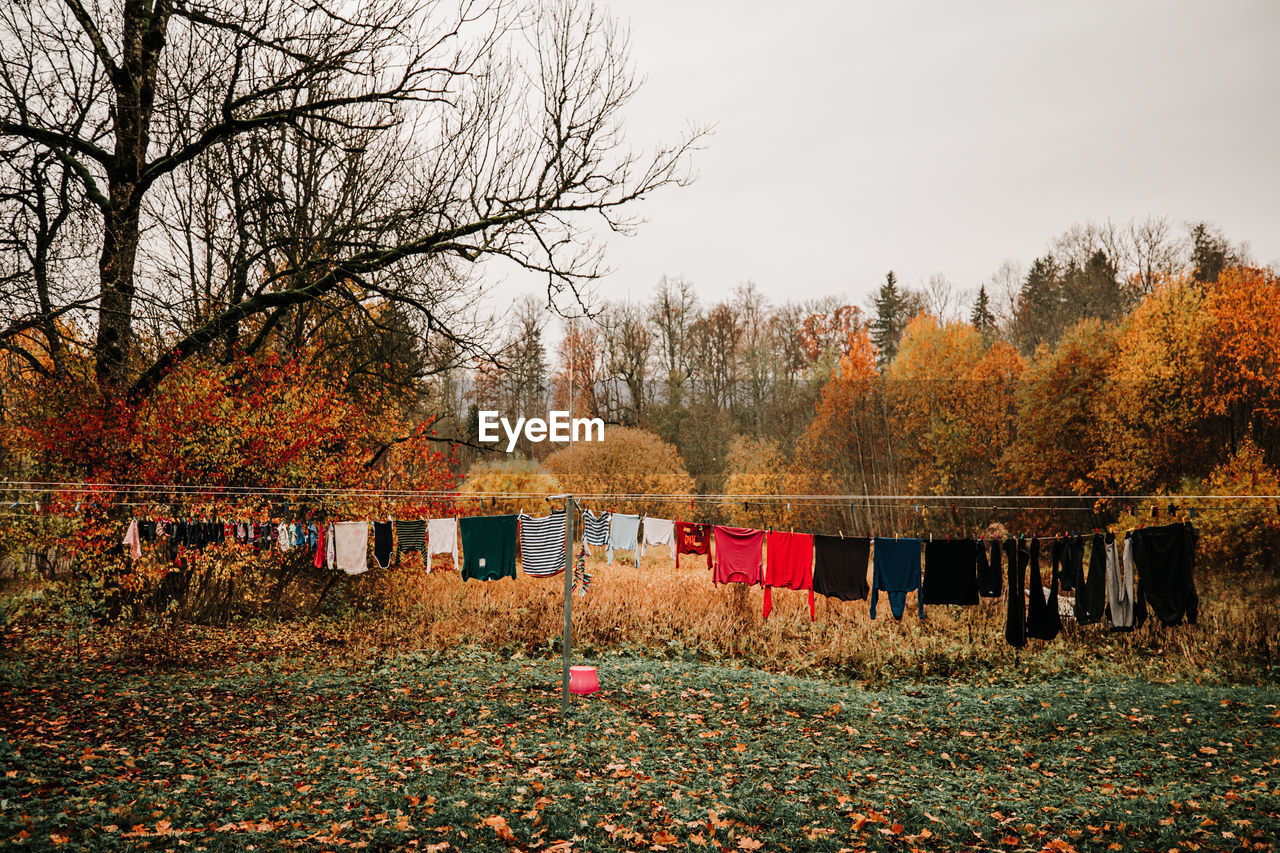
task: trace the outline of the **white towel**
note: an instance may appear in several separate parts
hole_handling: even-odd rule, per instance
[[[459,571],[458,527],[456,518],[442,518],[440,519],[429,519],[427,525],[427,557],[426,561],[429,571],[430,565],[430,557],[435,554],[451,554],[453,558],[454,570]]]
[[[333,531],[334,557],[337,569],[349,575],[360,574],[368,570],[368,549],[369,525],[367,521],[358,521],[354,522],[339,522],[332,525]]]
[[[286,552],[293,547],[291,532],[292,526],[282,522],[277,526],[278,542],[278,546],[282,552]]]
[[[138,521],[135,519],[130,521],[122,542],[123,545],[129,546],[131,556],[135,560],[140,559],[142,555]]]
[[[675,560],[676,552],[676,542],[674,520],[645,517],[643,521],[643,542],[640,553],[644,556],[644,546],[659,545],[669,545],[671,559]]]

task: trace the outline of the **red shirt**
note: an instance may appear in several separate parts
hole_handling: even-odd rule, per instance
[[[763,578],[763,550],[765,539],[765,531],[735,527],[727,527],[716,525],[714,529],[715,544],[713,582],[717,584],[736,582],[750,585],[762,583]]]
[[[814,553],[813,535],[771,531],[767,535],[768,557],[768,567],[765,581],[764,602],[763,609],[765,618],[769,617],[772,607],[771,587],[777,587],[798,590],[809,590],[810,620],[814,621],[814,598],[812,588],[812,573]]]
[[[709,570],[712,565],[711,547],[712,529],[711,525],[687,522],[676,522],[676,567],[679,568],[679,558],[682,553],[701,555],[705,554],[707,558],[707,566]]]

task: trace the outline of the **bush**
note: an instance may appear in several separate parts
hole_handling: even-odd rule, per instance
[[[463,494],[506,493],[518,493],[532,495],[552,495],[562,491],[555,477],[535,461],[517,455],[475,462],[469,470],[459,491]],[[492,499],[473,499],[459,498],[459,510],[461,514],[509,514],[523,510],[534,516],[546,515],[545,502],[532,497],[524,498],[511,498],[497,497]]]
[[[578,495],[621,493],[632,495],[668,495],[676,498],[657,499],[633,498],[621,500],[586,500],[588,507],[594,503],[616,511],[671,517],[679,514],[680,505],[685,505],[693,489],[693,480],[676,448],[653,433],[639,429],[611,427],[606,429],[603,442],[578,442],[549,456],[546,465],[566,491]]]
[[[1238,571],[1252,568],[1273,571],[1280,567],[1280,507],[1260,505],[1255,501],[1242,500],[1205,504],[1195,522],[1202,535],[1199,565],[1211,571],[1218,566]],[[1197,492],[1208,495],[1272,495],[1280,493],[1280,474],[1265,463],[1261,449],[1247,437],[1228,461],[1218,466]]]
[[[768,439],[756,439],[745,436],[735,438],[728,453],[727,464],[726,494],[752,494],[775,495],[784,493],[787,463],[777,443]],[[758,500],[726,498],[720,506],[730,524],[745,527],[765,529],[779,529],[785,526],[787,513],[786,503],[775,500]]]

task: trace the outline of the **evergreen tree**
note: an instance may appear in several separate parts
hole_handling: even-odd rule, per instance
[[[972,311],[970,321],[972,326],[983,335],[984,339],[989,343],[994,336],[996,328],[996,319],[990,307],[990,300],[984,285],[981,285]]]
[[[1221,233],[1204,222],[1198,222],[1191,228],[1191,236],[1193,247],[1194,280],[1201,283],[1216,283],[1222,269],[1239,262],[1228,241]]]
[[[893,360],[903,331],[908,320],[906,300],[902,291],[898,286],[896,276],[893,271],[888,271],[884,285],[880,288],[874,302],[876,315],[871,324],[871,339],[878,352],[877,364],[882,369]]]
[[[1018,295],[1013,332],[1014,344],[1025,354],[1031,354],[1041,342],[1054,343],[1068,324],[1064,315],[1063,274],[1057,261],[1051,254],[1035,259]]]

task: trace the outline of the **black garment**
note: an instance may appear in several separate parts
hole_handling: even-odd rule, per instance
[[[205,540],[204,536],[205,530],[203,523],[195,521],[187,521],[186,526],[184,545],[189,549],[198,550],[202,550],[205,544]]]
[[[153,520],[144,520],[139,522],[139,533],[141,541],[146,542],[154,542],[157,537],[157,523]]]
[[[374,539],[373,546],[373,556],[378,567],[385,569],[389,567],[392,553],[392,524],[388,521],[384,522],[374,521],[373,526]]]
[[[179,552],[180,547],[185,543],[187,522],[179,521],[171,521],[168,526],[169,534],[169,558],[171,562],[176,562]]]
[[[1059,580],[1058,589],[1065,592],[1076,590],[1083,586],[1084,582],[1083,566],[1084,548],[1083,538],[1078,535],[1064,538],[1062,542]]]
[[[1133,559],[1138,576],[1138,601],[1142,602],[1145,616],[1145,604],[1149,603],[1156,615],[1165,626],[1179,625],[1185,617],[1190,624],[1196,624],[1198,612],[1198,597],[1194,580],[1195,552],[1199,534],[1191,524],[1175,523],[1167,525],[1139,529],[1132,534]]]
[[[814,536],[815,565],[813,575],[813,592],[847,601],[867,599],[869,591],[867,576],[871,545],[869,538],[831,536],[818,534]]]
[[[1062,627],[1058,610],[1058,593],[1057,589],[1058,571],[1056,565],[1052,568],[1049,598],[1046,603],[1039,562],[1039,540],[1032,538],[1030,550],[1030,575],[1028,580],[1030,597],[1026,628],[1027,636],[1047,641],[1055,639],[1060,632]]]
[[[1105,578],[1106,570],[1105,541],[1102,534],[1096,534],[1092,537],[1088,576],[1077,588],[1075,602],[1075,617],[1078,625],[1094,624],[1103,621],[1106,603],[1106,593]]]
[[[990,546],[990,555],[989,560],[982,542],[976,550],[977,579],[980,596],[990,598],[999,598],[1002,592],[1002,579],[1001,548],[999,539],[992,539]]]
[[[425,552],[426,520],[396,520],[395,525],[395,533],[398,540],[398,553],[402,554],[414,551]]]
[[[925,546],[925,572],[922,593],[924,604],[976,605],[979,601],[979,590],[976,572],[976,553],[979,549],[973,538],[941,541],[928,541]]]
[[[1006,641],[1011,645],[1019,648],[1026,645],[1026,622],[1025,571],[1029,557],[1029,552],[1025,544],[1009,538],[1004,544],[1005,553],[1008,563],[1007,616],[1005,633]]]

